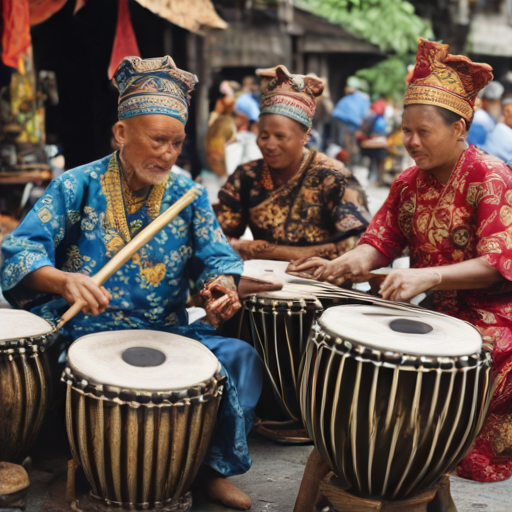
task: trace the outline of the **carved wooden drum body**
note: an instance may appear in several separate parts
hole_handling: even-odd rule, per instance
[[[242,324],[248,324],[249,328],[241,329],[241,337],[253,345],[264,363],[268,380],[281,405],[291,419],[301,421],[301,414],[298,393],[300,381],[301,364],[313,323],[317,317],[323,310],[321,303],[313,296],[305,293],[301,294],[291,294],[287,292],[278,291],[257,294],[247,298],[243,301]]]
[[[53,327],[43,319],[29,312],[17,310],[0,309],[0,461],[19,462],[25,456],[37,437],[48,406],[48,370],[44,360],[43,353],[53,333]]]
[[[434,483],[444,474],[452,470],[469,449],[483,423],[491,393],[490,356],[482,351],[481,337],[476,329],[465,322],[443,315],[415,309],[409,311],[392,307],[352,305],[329,308],[315,324],[306,355],[300,395],[304,423],[320,454],[343,483],[346,491],[358,496],[400,500],[420,493]]]
[[[62,377],[67,384],[66,417],[68,435],[74,459],[82,465],[92,488],[91,496],[104,504],[141,509],[189,510],[192,499],[188,490],[201,464],[213,433],[224,379],[219,361],[207,348],[197,341],[180,336],[156,331],[130,330],[92,334],[79,339],[72,344],[68,353],[68,365]]]

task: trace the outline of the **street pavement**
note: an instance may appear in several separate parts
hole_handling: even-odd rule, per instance
[[[253,467],[247,474],[232,478],[233,482],[251,496],[253,504],[251,512],[292,512],[300,484],[306,460],[312,448],[307,446],[278,445],[256,434],[252,434],[249,440],[250,451],[253,462]],[[458,512],[510,512],[512,508],[512,480],[495,483],[478,483],[451,476],[451,490]],[[193,512],[226,512],[232,510],[215,504],[209,503],[200,496],[195,495],[194,500]]]

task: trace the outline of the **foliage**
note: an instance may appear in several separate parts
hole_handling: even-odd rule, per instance
[[[374,95],[393,98],[395,100],[401,100],[405,91],[407,71],[407,61],[403,57],[391,56],[386,59],[369,68],[363,69],[356,72],[356,76],[360,77],[370,84],[371,94]]]
[[[372,94],[399,99],[403,94],[405,89],[407,72],[407,64],[413,63],[417,47],[417,40],[418,36],[431,38],[433,35],[430,23],[415,14],[414,6],[406,0],[295,0],[296,5],[325,18],[332,22],[340,25],[353,35],[369,41],[379,47],[382,51],[395,54],[382,61],[370,68],[359,70],[355,75],[366,80],[370,86]]]
[[[297,5],[342,26],[353,35],[363,38],[380,47],[382,51],[405,55],[416,51],[418,36],[427,37],[433,35],[429,22],[416,15],[413,5],[405,0],[295,0]]]

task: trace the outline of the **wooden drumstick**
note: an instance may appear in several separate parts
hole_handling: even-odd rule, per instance
[[[103,285],[112,274],[113,274],[123,265],[142,247],[146,244],[160,231],[176,217],[180,212],[194,201],[199,196],[199,190],[195,187],[188,191],[178,200],[140,232],[111,259],[101,270],[91,277],[95,284],[99,286]],[[56,325],[55,330],[60,329],[67,322],[80,312],[84,304],[82,301],[77,301],[64,313]]]

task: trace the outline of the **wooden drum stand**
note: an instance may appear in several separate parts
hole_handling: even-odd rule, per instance
[[[438,483],[422,493],[412,498],[398,501],[381,501],[361,498],[353,495],[345,491],[340,487],[340,483],[333,472],[329,472],[320,485],[320,489],[322,493],[329,501],[336,512],[442,512],[458,512],[450,496],[449,485],[449,476],[444,476]]]

